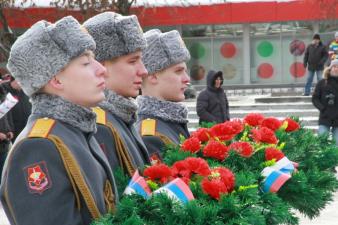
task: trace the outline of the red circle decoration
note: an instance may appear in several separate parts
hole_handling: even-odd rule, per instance
[[[231,58],[235,55],[237,50],[235,45],[234,44],[229,42],[225,42],[221,47],[220,51],[222,56],[225,58]]]
[[[257,69],[257,74],[260,78],[264,79],[268,79],[272,77],[273,75],[274,69],[272,65],[268,63],[263,63],[259,65]]]
[[[296,78],[299,78],[304,76],[306,71],[303,65],[303,63],[297,62],[296,62],[292,64],[291,65],[289,70],[291,75]]]
[[[292,55],[296,56],[300,56],[304,53],[305,49],[305,47],[306,47],[304,42],[300,40],[294,40],[290,43],[289,48],[289,50]]]

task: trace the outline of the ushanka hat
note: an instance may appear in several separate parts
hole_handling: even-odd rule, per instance
[[[36,23],[15,41],[11,49],[10,55],[7,66],[11,74],[20,84],[24,92],[29,96],[40,90],[43,86],[47,84],[49,80],[59,72],[73,59],[81,55],[87,50],[95,50],[95,43],[92,37],[81,26],[77,20],[70,16],[68,16],[61,19],[53,24],[43,20]]]
[[[147,70],[149,74],[153,74],[169,67],[178,63],[185,62],[190,59],[190,54],[183,41],[178,31],[174,30],[169,32],[163,33],[159,29],[154,29],[145,33],[144,35],[147,41],[147,48],[143,51],[143,55],[142,59]]]
[[[136,16],[135,15],[127,16],[123,16],[119,14],[112,12],[104,12],[93,17],[84,22],[83,24],[90,34],[94,39],[97,47],[95,53],[96,59],[101,62],[125,55],[135,52],[139,50],[143,50],[146,46],[146,42],[143,36],[143,32],[141,27]]]

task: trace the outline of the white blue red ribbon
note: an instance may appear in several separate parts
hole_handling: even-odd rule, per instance
[[[266,192],[277,192],[287,180],[289,180],[291,177],[292,172],[295,170],[295,166],[296,164],[288,159],[287,157],[283,157],[283,158],[276,162],[276,164],[272,166],[264,168],[261,174],[265,177],[264,181],[263,182],[263,191]]]
[[[138,194],[142,196],[146,199],[147,199],[150,197],[151,193],[151,191],[149,187],[144,178],[145,177],[140,176],[138,171],[135,171],[135,172],[132,178],[126,188],[124,192],[124,194],[128,195],[131,194]]]
[[[194,197],[189,187],[184,181],[179,178],[176,178],[164,186],[160,188],[153,193],[154,194],[164,193],[165,194],[171,198],[179,201],[183,203],[187,203],[189,201],[194,199]]]

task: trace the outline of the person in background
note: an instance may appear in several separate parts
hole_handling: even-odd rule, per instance
[[[328,57],[328,55],[327,51],[325,47],[322,43],[318,34],[315,34],[313,37],[312,43],[307,47],[305,53],[303,61],[304,67],[305,68],[307,68],[308,74],[307,80],[306,83],[304,90],[304,96],[309,96],[311,91],[311,88],[313,80],[315,74],[316,72],[317,78],[317,82],[322,79],[322,74],[324,67],[324,65]]]
[[[335,34],[335,40],[332,41],[329,45],[329,52],[328,50],[329,58],[329,62],[330,62],[335,59],[337,59],[338,55],[338,30]]]
[[[207,88],[200,92],[197,98],[196,108],[197,114],[199,117],[199,121],[200,125],[203,123],[221,123],[226,121],[230,119],[228,99],[224,90],[222,87],[223,81],[223,73],[220,71],[217,72],[212,70],[207,73]]]
[[[187,73],[187,69],[186,62],[190,60],[190,55],[178,31],[174,30],[169,32],[163,33],[158,29],[147,31],[144,35],[147,41],[147,47],[144,52],[143,59],[145,65],[148,71],[148,75],[143,78],[142,87],[142,96],[138,96],[136,100],[139,106],[138,113],[137,129],[139,130],[150,154],[152,160],[156,160],[160,159],[165,144],[180,144],[180,136],[187,138],[190,136],[187,128],[188,119],[187,118],[188,109],[181,103],[185,98],[184,93],[188,86],[190,79]]]
[[[17,39],[11,49],[10,55],[7,66],[11,74],[20,84],[25,94],[29,96],[32,103],[32,112],[24,129],[18,137],[8,155],[5,164],[0,191],[1,201],[7,216],[11,224],[22,225],[32,224],[37,225],[88,225],[106,213],[113,211],[118,198],[114,178],[107,160],[93,135],[96,131],[96,115],[91,109],[104,99],[105,77],[105,68],[94,59],[95,42],[85,29],[72,16],[67,16],[53,24],[43,20],[36,23]]]
[[[326,133],[332,132],[332,136],[338,146],[338,59],[334,59],[336,60],[332,60],[330,66],[324,70],[324,79],[319,82],[316,86],[312,98],[313,105],[320,111],[319,119],[318,124],[319,124],[318,133],[321,135]]]
[[[13,138],[13,131],[14,129],[11,123],[10,116],[9,118],[9,113],[8,111],[5,115],[0,118],[0,184],[1,182],[1,176],[3,167],[9,150],[10,144]],[[0,104],[5,100],[7,93],[3,87],[4,82],[3,84],[0,84]]]
[[[98,118],[98,131],[95,135],[101,147],[106,154],[114,173],[117,168],[122,168],[127,175],[132,176],[135,170],[143,168],[145,164],[149,162],[149,158],[147,150],[139,134],[135,129],[134,124],[136,120],[136,114],[137,106],[134,99],[138,94],[141,87],[142,79],[147,73],[142,61],[142,52],[146,46],[146,42],[143,36],[143,32],[135,15],[129,16],[125,16],[112,12],[107,12],[96,15],[84,22],[84,26],[95,40],[97,47],[95,52],[96,58],[107,69],[106,88],[105,92],[106,96],[106,100],[99,104],[100,108],[95,108]]]
[[[18,99],[18,103],[10,110],[10,116],[12,120],[14,130],[14,134],[13,141],[14,142],[17,136],[18,136],[25,126],[27,122],[28,118],[31,113],[31,104],[28,97],[22,90],[20,86],[13,76],[9,75],[11,74],[6,74],[4,79],[8,79],[10,81],[5,83],[4,82],[3,86],[7,93],[11,93],[14,97]]]

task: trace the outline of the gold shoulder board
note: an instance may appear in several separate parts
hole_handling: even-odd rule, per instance
[[[93,108],[92,108],[96,115],[97,115],[96,122],[97,124],[101,124],[106,125],[106,112],[102,109],[99,107],[95,107]]]
[[[39,118],[41,119],[37,119],[30,132],[29,133],[28,137],[33,137],[46,138],[49,134],[55,123],[55,120],[48,118]]]
[[[156,120],[154,119],[147,118],[149,119],[142,120],[141,125],[141,136],[155,136],[156,132]]]

